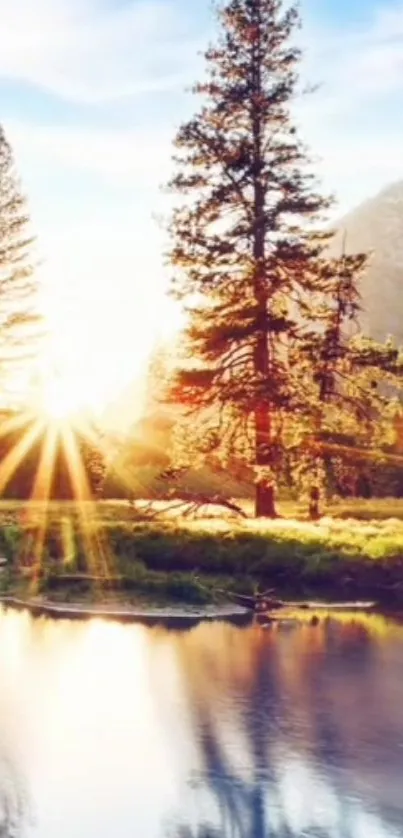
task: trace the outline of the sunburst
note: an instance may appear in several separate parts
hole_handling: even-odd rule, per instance
[[[36,590],[44,549],[48,524],[48,511],[54,470],[54,466],[58,442],[58,430],[54,425],[50,425],[45,431],[41,448],[38,466],[34,481],[30,504],[28,508],[27,525],[27,532],[34,532],[34,539],[31,555],[27,557],[32,565],[32,588]],[[32,502],[40,504],[39,515],[39,521],[32,522],[34,510],[38,513]],[[29,542],[26,538],[22,549],[27,552]]]
[[[110,551],[102,533],[102,529],[98,518],[97,507],[93,498],[89,482],[77,441],[77,437],[71,427],[67,425],[64,429],[61,438],[66,458],[67,467],[69,472],[75,499],[78,516],[79,527],[83,542],[87,564],[94,577],[94,580],[105,579],[110,575]]]
[[[19,466],[40,436],[43,432],[44,428],[43,422],[37,420],[25,430],[20,440],[14,445],[0,464],[0,493],[2,493]],[[9,430],[14,430],[18,425],[9,426]],[[24,424],[28,423],[26,416]]]
[[[90,441],[94,451],[99,447],[96,433],[90,427],[90,423],[83,418],[74,420],[59,416],[42,416],[34,418],[30,411],[14,417],[6,417],[0,425],[0,438],[17,433],[19,437],[0,463],[0,494],[4,491],[34,447],[38,445],[38,461],[29,500],[21,515],[23,537],[18,556],[19,566],[26,566],[31,579],[31,593],[36,592],[47,550],[47,538],[51,527],[58,529],[63,554],[54,557],[64,562],[75,554],[78,542],[82,544],[87,572],[95,582],[108,579],[112,567],[109,547],[103,535],[98,513],[80,448],[80,441],[84,438]],[[56,521],[52,512],[52,492],[56,463],[61,452],[64,457],[73,496],[72,507],[68,514],[68,525],[66,528],[66,516],[59,516]]]
[[[119,455],[121,450],[121,446],[108,436],[98,432],[94,428],[93,424],[88,422],[80,422],[80,432],[84,438],[93,449],[100,452],[106,463],[113,461],[114,473],[129,496],[141,496],[142,492],[146,498],[150,490],[149,483],[141,479],[141,471],[129,467],[119,462]]]

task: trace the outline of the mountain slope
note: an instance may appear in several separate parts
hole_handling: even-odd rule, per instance
[[[370,263],[361,283],[362,308],[361,323],[364,332],[379,340],[383,340],[389,335],[393,335],[399,343],[403,343],[403,180],[386,188],[379,194],[360,205],[336,224],[337,233],[331,249],[335,256],[341,254],[344,241],[346,252],[371,252]]]

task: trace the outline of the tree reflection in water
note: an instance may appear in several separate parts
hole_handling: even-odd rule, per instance
[[[214,636],[214,627],[203,627],[176,642],[176,652],[191,721],[191,735],[196,736],[199,753],[199,772],[189,780],[199,801],[194,800],[188,822],[168,832],[170,838],[342,838],[393,838],[401,833],[403,810],[390,803],[385,787],[375,788],[379,778],[370,774],[371,737],[380,735],[385,727],[399,739],[403,735],[400,705],[401,691],[394,695],[393,686],[385,691],[385,662],[378,655],[378,646],[367,627],[352,622],[336,626],[330,621],[317,627],[305,626],[286,631],[254,629],[242,632],[232,627],[223,627]],[[379,678],[383,684],[383,704],[375,709],[367,697],[376,695]],[[197,823],[196,807],[209,813]],[[403,773],[403,759],[400,763],[400,778]]]
[[[0,756],[0,838],[20,838],[24,833],[28,818],[29,810],[27,793],[15,763],[13,763],[8,757]]]

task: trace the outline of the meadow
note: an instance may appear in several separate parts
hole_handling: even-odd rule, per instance
[[[285,597],[353,600],[364,596],[396,607],[403,603],[403,501],[391,500],[333,502],[318,524],[304,520],[302,509],[290,503],[280,504],[281,518],[271,521],[225,517],[216,508],[209,518],[190,519],[176,516],[161,504],[150,512],[149,505],[102,501],[95,503],[52,502],[46,505],[40,503],[4,502],[0,503],[0,551],[4,561],[0,581],[2,593],[47,597],[60,601],[117,600],[127,602],[172,600],[189,603],[208,603],[225,599],[225,592],[252,592],[258,584]]]

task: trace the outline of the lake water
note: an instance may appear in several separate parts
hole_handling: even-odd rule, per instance
[[[35,835],[39,838],[242,838],[392,838],[403,835],[403,626],[379,616],[345,615],[324,619],[316,627],[306,623],[240,629],[227,624],[204,624],[185,632],[93,621],[86,623],[31,618],[27,613],[0,612],[0,836]]]

